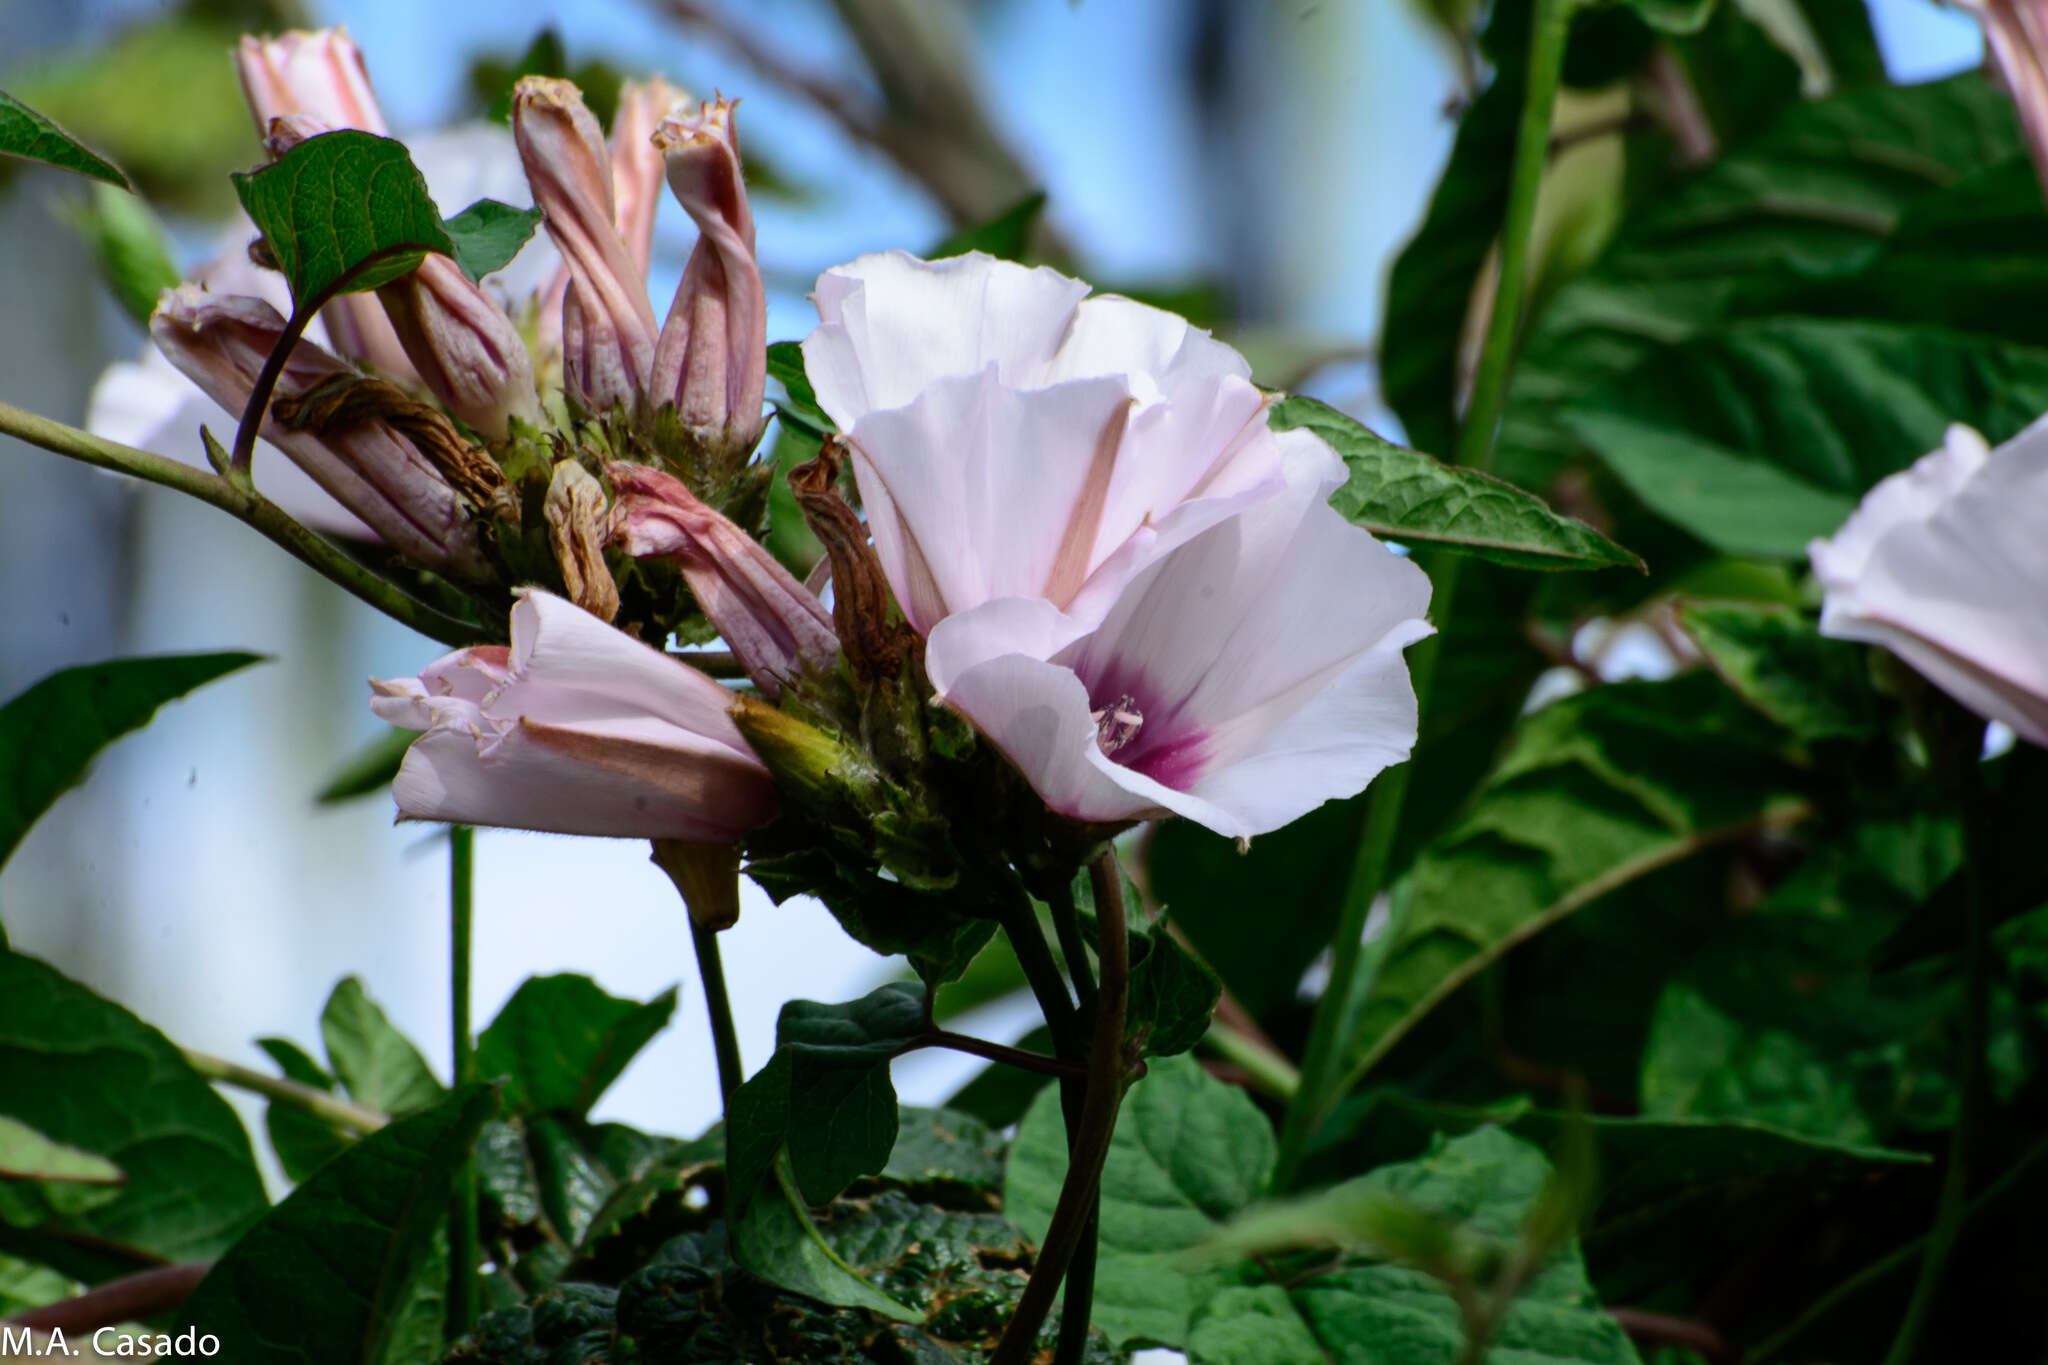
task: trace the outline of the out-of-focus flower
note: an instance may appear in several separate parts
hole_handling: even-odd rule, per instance
[[[387,722],[426,733],[410,747],[394,785],[401,817],[582,835],[731,843],[776,814],[774,784],[729,717],[733,695],[711,679],[544,591],[522,590],[511,616],[511,645],[474,647],[443,657],[412,678],[372,682],[374,711]]]
[[[683,430],[716,467],[737,467],[752,452],[765,427],[766,296],[756,258],[754,225],[745,189],[733,118],[734,101],[720,99],[693,115],[676,115],[662,120],[652,140],[665,159],[668,185],[701,232],[656,345],[652,393],[657,401],[674,400]]]
[[[863,257],[820,277],[814,297],[822,323],[803,344],[807,372],[823,408],[847,436],[875,547],[907,619],[926,635],[946,616],[1003,597],[1038,597],[1087,624],[1102,618],[1124,583],[1146,563],[1278,488],[1285,477],[1305,477],[1327,492],[1345,475],[1341,459],[1311,432],[1272,432],[1266,421],[1267,398],[1251,383],[1243,357],[1177,316],[1115,296],[1088,297],[1088,285],[1048,269],[1030,269],[977,254],[930,263],[896,252]]]
[[[996,598],[939,622],[928,639],[927,668],[936,691],[1005,753],[1052,809],[1079,820],[1112,823],[1178,813],[1226,836],[1246,837],[1279,828],[1330,799],[1353,795],[1413,748],[1418,710],[1401,650],[1431,631],[1424,619],[1431,589],[1426,574],[1329,508],[1318,482],[1297,480],[1153,560],[1130,579],[1098,625],[1076,620],[1042,597]]]
[[[474,579],[488,572],[477,547],[475,526],[454,489],[416,445],[392,426],[376,420],[342,421],[318,431],[291,428],[279,420],[278,408],[336,381],[354,381],[354,372],[338,358],[309,342],[299,341],[283,368],[261,435],[284,452],[323,489],[394,548],[425,566]],[[285,318],[258,298],[212,295],[193,285],[167,292],[152,321],[152,337],[165,356],[215,402],[233,413],[245,408],[260,369],[285,330]]]
[[[612,514],[612,540],[636,558],[655,557],[675,560],[703,612],[765,695],[774,698],[786,682],[804,670],[829,666],[839,649],[829,612],[812,593],[739,526],[695,497],[677,478],[646,466],[615,462],[605,470],[617,494]]]
[[[2002,722],[2033,743],[2048,745],[2048,540],[2042,536],[2041,510],[2048,507],[2048,419],[2042,419],[1994,451],[1976,431],[1960,425],[1950,427],[1942,447],[1876,485],[1833,537],[1812,542],[1808,552],[1825,597],[1820,629],[1827,635],[1884,646],[1976,714]]]
[[[513,131],[537,204],[545,211],[547,230],[560,251],[571,277],[560,313],[565,388],[586,409],[598,413],[620,406],[638,409],[649,389],[658,330],[641,268],[619,231],[611,158],[600,127],[573,83],[532,75],[520,81],[513,100]]]
[[[1976,12],[1982,22],[1989,50],[2006,87],[2017,108],[2044,191],[2048,191],[2048,0],[1959,0],[1966,7]]]

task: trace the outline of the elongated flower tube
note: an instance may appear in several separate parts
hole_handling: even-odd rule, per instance
[[[645,279],[651,263],[653,233],[663,187],[664,167],[662,154],[653,144],[653,135],[661,120],[686,97],[682,91],[658,77],[645,81],[628,81],[620,90],[609,142],[616,230],[641,278]],[[562,311],[572,276],[564,263],[541,289],[537,322],[537,350],[546,355],[559,352],[562,340]]]
[[[480,646],[444,656],[415,677],[373,682],[372,709],[390,724],[425,732],[409,749],[393,786],[401,817],[582,835],[729,843],[771,818],[777,809],[773,782],[727,715],[734,697],[713,680],[550,594],[526,588],[512,609],[510,646]]]
[[[267,38],[244,35],[236,50],[237,70],[260,137],[268,144],[276,121],[302,115],[320,130],[354,128],[384,136],[389,132],[371,86],[363,56],[344,28],[293,32]],[[320,312],[331,343],[342,356],[361,362],[386,379],[415,390],[422,386],[396,333],[376,300],[364,294],[345,294],[330,301]]]
[[[275,416],[277,408],[327,383],[356,377],[344,362],[310,342],[299,341],[284,367],[260,435],[283,451],[331,496],[402,554],[427,567],[476,580],[489,575],[477,545],[475,525],[453,488],[412,442],[385,423],[370,420],[317,434],[286,426]],[[257,374],[284,331],[285,319],[265,301],[243,297],[213,295],[188,284],[167,292],[152,319],[151,336],[165,356],[209,397],[233,414],[246,408]]]
[[[564,80],[528,76],[519,83],[513,101],[513,131],[538,205],[571,277],[562,308],[562,341],[565,387],[577,402],[592,412],[638,407],[644,400],[652,374],[657,328],[642,272],[618,230],[611,160],[600,128],[574,85]]]
[[[806,669],[829,667],[839,649],[830,614],[816,596],[739,527],[694,496],[677,478],[647,466],[615,462],[605,470],[616,492],[610,539],[635,557],[669,558],[676,562],[710,623],[729,644],[750,678],[772,699],[784,684]]]
[[[1941,448],[1877,484],[1836,534],[1808,546],[1814,573],[1825,591],[1821,630],[1826,635],[1884,646],[1977,715],[2002,722],[2034,744],[2048,746],[2048,538],[2043,538],[2041,510],[2048,507],[2048,417],[1994,450],[1968,426],[1951,426]]]
[[[1004,752],[1052,809],[1082,821],[1116,823],[1178,813],[1226,836],[1246,837],[1277,829],[1331,799],[1353,795],[1413,748],[1418,710],[1401,650],[1432,631],[1423,618],[1431,589],[1426,574],[1328,507],[1316,482],[1298,481],[1176,546],[1131,578],[1099,624],[1088,627],[1041,598],[997,598],[942,621],[928,639],[927,668],[936,692]]]
[[[652,391],[656,401],[674,400],[683,430],[718,468],[735,468],[744,463],[763,433],[766,366],[766,297],[755,255],[755,230],[744,183],[733,118],[734,102],[722,98],[693,114],[664,118],[652,139],[665,158],[668,184],[701,233],[657,343]]]
[[[1123,584],[1146,563],[1279,487],[1288,465],[1307,465],[1326,492],[1343,479],[1343,463],[1320,439],[1304,431],[1276,433],[1266,423],[1268,400],[1251,382],[1243,357],[1174,315],[1114,296],[1088,297],[1088,286],[1049,269],[1030,269],[977,254],[931,263],[897,252],[859,258],[820,277],[814,296],[822,322],[802,346],[818,402],[847,436],[875,547],[907,619],[926,635],[946,616],[1001,597],[1037,597],[1083,621],[1099,620]]]
[[[429,253],[417,269],[377,289],[375,294],[420,384],[454,414],[492,442],[507,438],[512,416],[536,425],[542,420],[531,360],[523,339],[502,305],[468,278],[452,258]],[[275,158],[307,139],[334,129],[310,115],[287,115],[274,120],[265,144]]]

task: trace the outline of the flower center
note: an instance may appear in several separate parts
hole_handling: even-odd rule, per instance
[[[1118,696],[1114,702],[1090,713],[1097,726],[1098,745],[1106,756],[1114,755],[1137,736],[1144,723],[1144,717],[1133,697],[1126,693]]]

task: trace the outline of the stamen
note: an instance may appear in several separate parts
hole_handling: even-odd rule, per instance
[[[1091,718],[1096,722],[1099,746],[1105,755],[1113,755],[1136,737],[1143,725],[1144,718],[1133,697],[1124,693],[1108,706],[1091,712]]]

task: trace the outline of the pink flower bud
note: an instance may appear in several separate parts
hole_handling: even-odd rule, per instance
[[[537,426],[543,418],[535,388],[532,362],[522,337],[500,304],[469,280],[451,258],[430,254],[417,271],[376,290],[394,329],[425,385],[448,410],[491,441],[506,439],[512,416]]]
[[[1983,24],[1987,45],[2004,83],[2019,112],[2039,179],[2048,191],[2048,0],[1961,0],[1965,7],[1976,10]]]
[[[665,157],[668,185],[701,231],[659,339],[654,361],[653,394],[656,402],[674,400],[683,429],[719,463],[736,468],[757,443],[764,426],[766,326],[765,294],[756,258],[754,226],[744,184],[733,119],[734,102],[721,99],[695,114],[664,118],[653,138]]]
[[[544,210],[548,229],[571,275],[561,314],[565,388],[581,405],[594,412],[642,404],[652,373],[657,330],[643,272],[618,230],[611,163],[599,126],[571,82],[529,76],[519,83],[513,101],[513,129],[537,205]]]
[[[289,427],[276,420],[276,401],[260,435],[283,451],[325,490],[399,552],[428,567],[475,580],[488,576],[471,519],[453,489],[412,442],[382,422],[368,421],[318,435]],[[258,373],[283,332],[286,320],[264,301],[234,296],[215,296],[188,284],[166,293],[152,320],[151,333],[161,352],[217,404],[237,415],[246,407]],[[274,394],[277,402],[298,398],[324,383],[357,377],[344,362],[312,343],[300,341],[285,365]]]
[[[254,117],[259,137],[268,135],[273,120],[286,115],[307,114],[332,128],[357,128],[384,136],[388,132],[370,84],[362,54],[342,27],[313,31],[292,31],[273,38],[242,37],[235,58],[246,98]]]
[[[610,540],[635,557],[658,557],[676,560],[705,615],[731,647],[748,674],[770,699],[778,695],[783,684],[804,670],[829,665],[839,650],[830,615],[820,601],[741,528],[694,496],[677,478],[647,466],[614,462],[605,469],[616,491]]]
[[[560,597],[527,588],[512,610],[510,647],[480,647],[444,656],[416,677],[373,682],[372,709],[389,723],[426,732],[409,750],[394,785],[401,817],[584,835],[730,843],[776,814],[775,785],[728,715],[734,696],[706,676],[605,624]]]

